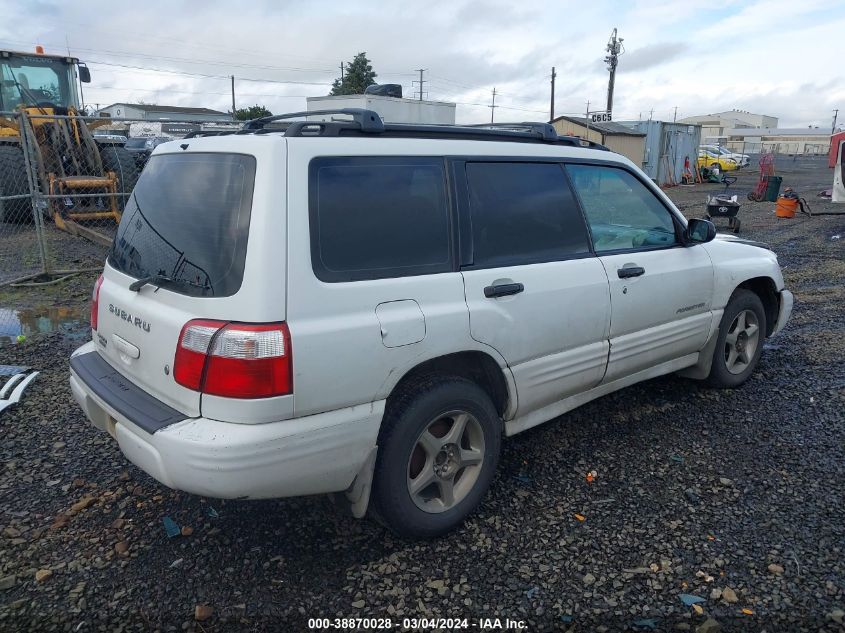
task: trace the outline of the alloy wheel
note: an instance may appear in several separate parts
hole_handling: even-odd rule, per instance
[[[407,477],[408,490],[415,505],[423,511],[433,513],[445,512],[460,503],[471,491],[481,471],[485,455],[484,434],[480,423],[473,415],[465,411],[455,410],[439,416],[428,423],[420,434],[415,443],[408,462]]]
[[[733,321],[726,336],[724,353],[727,371],[735,375],[740,374],[746,370],[754,358],[759,344],[760,334],[759,322],[755,313],[747,309],[740,312]]]

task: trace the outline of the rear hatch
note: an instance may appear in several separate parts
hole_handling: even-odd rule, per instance
[[[93,337],[102,356],[135,384],[188,417],[200,415],[200,394],[175,382],[173,374],[174,357],[182,327],[193,318],[213,318],[250,320],[251,315],[242,296],[255,186],[256,156],[242,153],[189,151],[153,154],[127,203],[108,258],[99,292],[97,328]],[[202,147],[203,141],[190,143]]]

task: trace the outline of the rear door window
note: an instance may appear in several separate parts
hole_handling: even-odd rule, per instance
[[[235,294],[240,288],[243,278],[256,165],[255,158],[248,155],[216,153],[187,153],[154,155],[146,165],[125,208],[108,260],[111,266],[132,277],[164,276],[173,280],[159,285],[175,292],[195,296],[225,297]]]
[[[436,273],[452,270],[449,205],[447,197],[444,163],[442,158],[365,157],[315,158],[310,165],[310,215],[312,268],[319,279],[330,282],[351,281]]]
[[[587,229],[561,165],[556,163],[506,162],[471,162],[466,164],[467,183],[472,229],[473,268],[484,268],[552,261],[590,254]]]

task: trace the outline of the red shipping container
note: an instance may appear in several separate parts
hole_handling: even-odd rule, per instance
[[[829,167],[831,168],[835,167],[838,154],[838,149],[841,142],[845,141],[845,131],[833,135],[831,138],[831,147],[829,155]]]

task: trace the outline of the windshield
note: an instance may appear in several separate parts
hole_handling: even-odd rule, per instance
[[[72,80],[71,66],[65,61],[37,56],[18,55],[7,58],[0,58],[0,70],[2,74],[0,81],[0,110],[10,111],[20,106],[41,106],[76,107]]]
[[[128,148],[140,148],[144,147],[149,137],[138,137],[134,138],[127,139],[126,146]]]
[[[196,296],[219,297],[231,296],[239,290],[243,278],[256,162],[253,156],[218,153],[193,153],[189,154],[162,154],[151,158],[143,171],[125,208],[108,260],[115,269],[138,279],[157,276],[166,277],[173,281],[166,288],[174,292]]]

